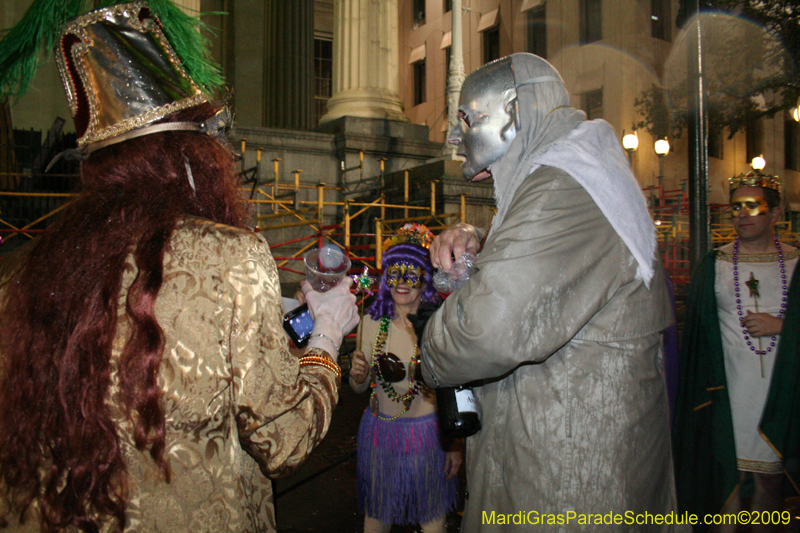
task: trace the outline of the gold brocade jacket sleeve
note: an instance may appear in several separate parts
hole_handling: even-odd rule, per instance
[[[163,284],[156,301],[156,316],[166,338],[159,378],[166,417],[166,454],[173,478],[168,484],[147,451],[138,451],[133,443],[132,426],[112,389],[111,402],[125,452],[129,495],[127,533],[157,531],[271,532],[276,530],[271,478],[286,475],[303,462],[327,433],[338,396],[338,379],[332,371],[314,364],[300,368],[298,359],[290,353],[282,322],[281,294],[276,265],[264,239],[252,232],[191,218],[176,228],[164,260]],[[128,335],[124,301],[137,270],[131,261],[123,280],[115,355],[116,359]]]
[[[265,243],[253,249],[252,258],[232,267],[227,273],[227,285],[233,289],[233,294],[222,296],[232,302],[230,326],[230,350],[236,414],[239,438],[244,448],[259,464],[265,475],[274,477],[288,474],[302,462],[327,433],[338,395],[336,378],[332,371],[316,366],[306,366],[300,371],[297,358],[290,353],[282,323],[281,295],[275,263]]]

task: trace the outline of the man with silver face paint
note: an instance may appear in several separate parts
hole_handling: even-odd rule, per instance
[[[517,104],[513,73],[509,68],[499,68],[511,60],[507,58],[492,68],[478,70],[465,82],[461,92],[461,104],[459,108],[459,123],[452,133],[453,144],[459,145],[459,155],[466,157],[462,170],[465,178],[469,181],[478,181],[491,176],[490,166],[506,153],[510,144],[516,136],[516,126]]]
[[[774,532],[791,517],[788,512],[779,519],[785,497],[798,496],[800,474],[800,387],[800,283],[797,279],[800,250],[778,240],[774,230],[781,214],[778,177],[751,172],[730,178],[730,206],[736,240],[706,254],[695,268],[689,289],[680,359],[680,375],[674,429],[676,482],[680,509],[701,515],[717,513],[736,514],[743,510],[742,498],[753,492],[747,512],[774,518],[750,525],[753,532]],[[720,533],[736,531],[736,524],[727,524],[719,528]]]
[[[464,80],[459,111],[461,121],[451,140],[466,159],[463,168],[467,181],[493,177],[497,212],[482,249],[475,228],[461,223],[443,232],[430,247],[433,265],[447,271],[464,252],[480,253],[472,277],[429,318],[421,343],[423,374],[427,383],[437,387],[479,382],[474,391],[483,429],[467,440],[468,497],[461,531],[503,531],[516,520],[542,531],[593,531],[602,526],[586,517],[599,514],[631,518],[621,529],[628,531],[674,531],[677,526],[638,522],[636,518],[676,511],[662,355],[661,332],[674,321],[663,274],[655,256],[655,233],[643,196],[612,127],[603,120],[587,121],[584,113],[572,108],[561,77],[547,61],[530,54],[516,54],[482,66]]]

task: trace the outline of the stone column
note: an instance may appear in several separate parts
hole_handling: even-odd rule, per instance
[[[266,0],[265,5],[265,21],[264,32],[266,36],[264,64],[264,95],[263,99],[264,118],[263,125],[266,127],[301,130],[309,130],[313,128],[313,111],[314,95],[313,91],[314,71],[314,0]]]
[[[226,83],[233,88],[231,103],[235,112],[235,121],[238,127],[264,127],[263,120],[265,113],[263,108],[264,96],[266,37],[264,33],[265,23],[265,0],[231,0],[223,5],[228,14],[224,22],[228,28],[226,39],[222,52],[227,59],[225,66]]]
[[[398,9],[397,0],[334,0],[333,89],[333,94],[328,103],[327,113],[321,118],[320,123],[325,123],[344,116],[384,119],[408,122],[399,94]]]

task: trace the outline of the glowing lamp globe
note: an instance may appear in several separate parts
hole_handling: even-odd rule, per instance
[[[622,140],[622,144],[624,149],[630,152],[636,151],[638,148],[638,137],[635,133],[630,133],[623,136]]]
[[[669,153],[670,147],[668,140],[664,139],[660,139],[655,142],[654,148],[657,155],[663,157]]]

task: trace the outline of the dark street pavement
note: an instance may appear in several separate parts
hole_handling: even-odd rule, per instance
[[[355,533],[363,530],[363,516],[358,513],[356,486],[356,446],[358,426],[362,413],[368,402],[368,394],[357,395],[345,384],[341,387],[339,404],[334,413],[329,433],[300,469],[290,477],[276,480],[273,485],[275,492],[276,514],[279,533],[317,532]]]

